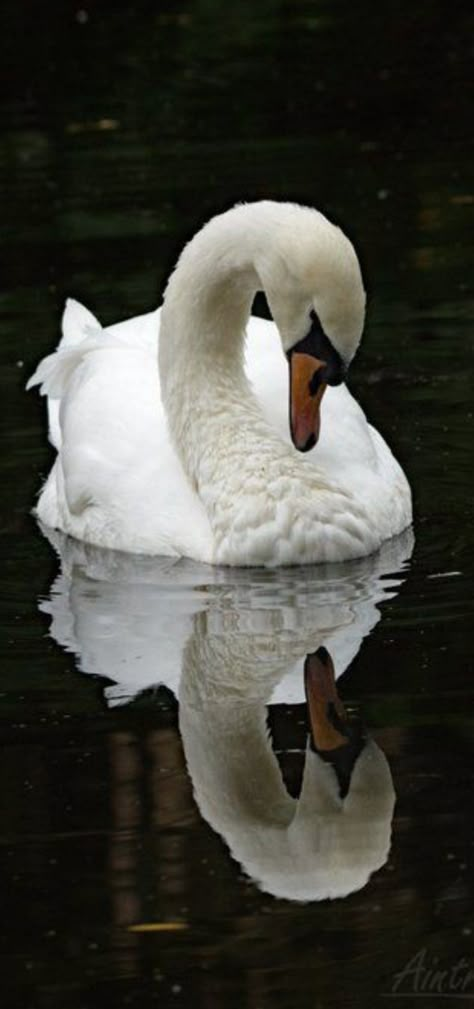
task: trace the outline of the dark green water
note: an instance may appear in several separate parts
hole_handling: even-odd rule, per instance
[[[452,971],[462,958],[474,969],[472,905],[473,826],[472,601],[474,579],[472,489],[472,207],[472,15],[467,5],[416,0],[411,6],[304,2],[134,4],[6,3],[2,4],[0,141],[2,426],[1,541],[3,550],[0,822],[2,982],[7,1009],[71,1009],[139,1005],[298,1009],[385,1004],[398,985],[407,1003],[433,1004],[427,969],[447,971],[439,990],[446,1002],[474,991],[463,967],[454,991]],[[51,459],[40,400],[22,389],[37,360],[56,343],[63,300],[73,294],[107,323],[153,308],[182,244],[207,217],[239,200],[266,196],[313,203],[345,227],[360,251],[370,298],[365,341],[351,374],[351,387],[403,462],[415,494],[415,539],[384,559],[343,570],[212,576],[188,566],[170,570],[82,553],[62,544],[62,562],[28,513]],[[336,655],[342,625],[353,629],[339,694],[363,719],[390,767],[396,798],[390,855],[364,888],[332,901],[296,903],[260,890],[240,851],[235,824],[212,828],[200,794],[207,779],[219,808],[218,772],[245,765],[258,735],[251,718],[267,704],[272,740],[290,794],[299,794],[308,726],[300,671],[272,696],[275,681],[321,643]],[[217,709],[208,690],[217,667],[228,692]],[[200,727],[216,743],[206,763],[195,756]],[[252,702],[241,703],[236,686],[250,676]],[[130,925],[146,922],[167,927],[150,934],[130,932]],[[397,976],[417,956],[426,974]],[[259,822],[268,812],[261,784]]]

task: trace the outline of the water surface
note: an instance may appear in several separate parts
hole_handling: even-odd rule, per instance
[[[6,1004],[24,1009],[86,1009],[106,1005],[291,1007],[385,1005],[400,972],[415,957],[450,971],[463,955],[472,966],[472,595],[472,138],[469,52],[473,14],[461,4],[451,8],[448,25],[443,4],[415,2],[401,17],[399,6],[298,3],[239,4],[238,12],[207,1],[159,6],[140,1],[125,11],[100,4],[3,5],[0,163],[2,284],[0,303],[4,445],[0,505],[4,573],[1,624],[4,634],[0,704],[3,768],[1,798],[2,921],[0,935]],[[351,387],[404,464],[415,494],[415,539],[382,559],[341,570],[240,574],[105,556],[43,537],[28,511],[51,462],[41,401],[22,387],[39,358],[55,344],[64,297],[78,296],[106,323],[153,307],[181,246],[206,217],[238,200],[265,197],[294,199],[318,206],[345,227],[360,251],[370,297],[364,345],[352,369]],[[298,800],[307,756],[308,721],[302,675],[305,655],[323,645],[334,658],[340,694],[386,759],[396,798],[388,856],[364,885],[342,897],[305,903],[278,896],[223,813],[225,802],[205,806],[206,782],[234,769],[236,756],[260,741],[258,829],[275,815],[262,773],[276,754],[278,801]],[[197,760],[200,725],[211,732],[220,761]],[[146,922],[160,928],[149,933],[129,930]],[[265,724],[271,729],[271,751],[262,743]],[[412,974],[403,983],[409,1001],[415,984]],[[250,678],[252,689],[243,701],[240,686]]]

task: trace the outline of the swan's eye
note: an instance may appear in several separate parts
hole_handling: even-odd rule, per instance
[[[309,393],[311,397],[315,396],[323,383],[328,385],[328,381],[326,377],[326,362],[322,362],[322,367],[315,371],[310,380],[308,385]]]
[[[327,385],[338,385],[344,380],[345,368],[341,358],[324,332],[316,314],[313,310],[310,315],[310,329],[306,336],[295,344],[288,350],[287,355],[290,371],[290,427],[293,444],[299,451],[306,452],[312,449],[318,440],[320,428],[320,412],[321,402]]]
[[[313,309],[310,313],[310,328],[306,336],[291,348],[289,352],[289,358],[294,352],[301,353],[314,357],[318,362],[318,369],[313,376],[310,383],[310,395],[314,395],[322,382],[332,386],[337,386],[345,380],[347,368],[341,357],[325,333],[316,313]],[[321,368],[320,362],[324,362],[324,368]]]

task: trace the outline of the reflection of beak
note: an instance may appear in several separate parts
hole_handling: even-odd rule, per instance
[[[327,384],[321,379],[326,363],[309,354],[294,351],[290,357],[290,427],[293,444],[300,452],[306,452],[313,448],[319,438],[320,424],[320,404]]]
[[[346,715],[344,707],[337,693],[334,668],[331,657],[324,647],[320,647],[317,651],[307,656],[304,669],[305,687],[311,735],[313,745],[316,750],[327,752],[346,745],[348,741]]]
[[[350,720],[338,695],[332,658],[324,647],[320,647],[316,652],[307,655],[304,668],[305,686],[312,748],[324,760],[332,765],[338,779],[341,799],[347,795],[354,766],[366,742],[365,732],[359,720]]]

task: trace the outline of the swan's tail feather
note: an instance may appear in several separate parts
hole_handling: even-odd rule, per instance
[[[34,373],[27,382],[26,389],[28,390],[35,386],[40,386],[40,394],[48,397],[49,438],[54,447],[59,451],[61,444],[61,433],[59,419],[59,409],[60,401],[76,368],[81,362],[88,351],[97,348],[97,335],[103,332],[99,322],[83,305],[68,298],[62,318],[62,338],[56,351],[42,359]]]
[[[67,298],[61,322],[62,336],[58,349],[64,349],[73,347],[80,343],[93,331],[101,329],[101,325],[93,314],[79,302],[71,298]]]
[[[84,340],[80,345],[65,349],[61,347],[56,351],[42,359],[35,372],[30,378],[26,386],[27,391],[35,386],[40,386],[40,394],[55,400],[60,400],[64,394],[72,374],[87,352],[93,349],[97,349],[96,335],[94,332],[91,339]]]

